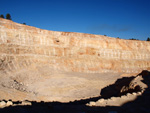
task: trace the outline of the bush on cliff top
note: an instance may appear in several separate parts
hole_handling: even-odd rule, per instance
[[[6,13],[6,19],[11,20],[12,20],[11,17],[12,16],[8,13],[7,15]]]
[[[12,20],[11,17],[11,16],[8,12],[6,15],[6,19],[11,20]],[[0,15],[1,18],[5,18],[3,14]]]
[[[2,13],[0,16],[2,18],[4,18],[4,15]]]
[[[146,41],[150,41],[150,40],[149,36]]]

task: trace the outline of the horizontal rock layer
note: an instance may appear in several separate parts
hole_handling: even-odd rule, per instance
[[[89,34],[68,32],[62,32],[50,31],[37,28],[29,26],[16,23],[12,21],[0,18],[0,69],[7,73],[12,71],[16,71],[20,69],[32,67],[39,65],[45,64],[50,66],[53,70],[57,70],[69,72],[77,72],[94,73],[115,72],[136,73],[144,69],[150,68],[150,42],[147,41],[129,40],[120,39],[108,37],[106,36]]]

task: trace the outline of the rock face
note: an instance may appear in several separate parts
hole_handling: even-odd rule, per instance
[[[150,42],[144,41],[125,40],[121,39],[112,38],[104,36],[80,33],[64,32],[59,32],[44,30],[37,28],[29,26],[16,23],[12,21],[0,18],[0,70],[2,70],[6,73],[13,71],[18,71],[18,70],[42,64],[46,64],[50,66],[53,70],[57,70],[69,72],[75,72],[96,73],[115,72],[136,73],[141,71],[150,67]]]

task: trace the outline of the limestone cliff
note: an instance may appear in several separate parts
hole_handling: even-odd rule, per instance
[[[127,40],[108,37],[106,36],[89,34],[68,32],[62,32],[50,31],[37,28],[29,26],[16,23],[12,21],[0,18],[0,71],[7,73],[13,71],[17,71],[21,69],[33,67],[37,65],[48,64],[53,70],[57,70],[69,72],[78,72],[93,73],[116,72],[135,73],[147,68],[150,67],[150,42],[145,41],[131,40]]]

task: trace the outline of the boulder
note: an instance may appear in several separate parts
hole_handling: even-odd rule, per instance
[[[89,104],[89,106],[95,106],[97,104],[95,102],[91,101]]]
[[[5,101],[1,101],[0,103],[0,107],[4,107],[6,104],[6,102]]]
[[[13,102],[11,101],[7,101],[6,105],[9,106],[13,105]]]
[[[96,102],[101,103],[102,103],[106,100],[102,98],[103,99],[100,99]]]

